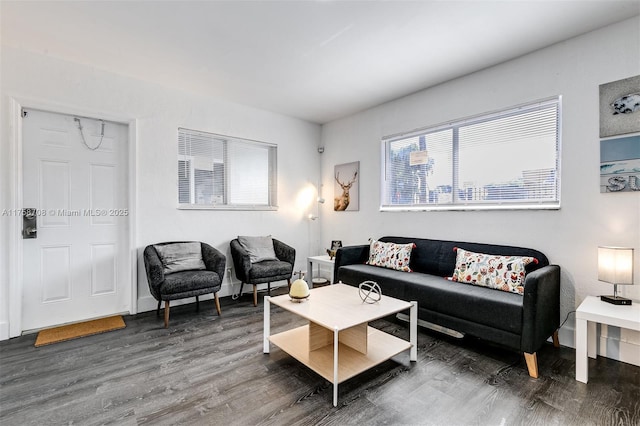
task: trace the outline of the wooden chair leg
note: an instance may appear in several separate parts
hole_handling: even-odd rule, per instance
[[[524,355],[528,370],[530,377],[534,378],[538,378],[538,370],[537,357],[536,353],[531,354],[529,353],[524,353]]]
[[[257,284],[254,284],[253,287],[253,298],[254,306],[258,307],[257,296]]]
[[[164,318],[164,327],[167,328],[168,328],[169,318],[170,307],[170,303],[167,299],[167,301],[165,301]]]
[[[214,292],[214,297],[216,309],[219,316],[221,316],[221,311],[219,299],[217,292],[215,294]]]
[[[553,343],[554,347],[558,348],[560,346],[559,342],[558,331],[557,329],[553,334]]]

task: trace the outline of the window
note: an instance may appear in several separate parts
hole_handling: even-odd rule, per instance
[[[560,208],[559,166],[560,126],[560,97],[499,112],[457,121],[453,123],[382,139],[383,159],[381,210],[496,209],[536,208],[541,209]]]
[[[268,210],[276,208],[276,165],[277,149],[275,145],[180,128],[178,132],[179,151],[178,156],[178,203],[180,208],[210,208],[252,210]]]

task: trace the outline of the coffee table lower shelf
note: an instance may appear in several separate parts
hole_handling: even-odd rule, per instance
[[[338,381],[334,382],[334,347],[333,343],[309,352],[309,324],[270,336],[268,340],[333,384],[334,386],[381,363],[412,347],[410,342],[368,326],[367,331],[367,354],[360,352],[342,343],[338,347]]]

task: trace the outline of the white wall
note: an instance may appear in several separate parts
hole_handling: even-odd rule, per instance
[[[636,270],[640,272],[640,193],[599,194],[598,85],[640,74],[640,18],[629,20],[323,126],[321,143],[319,127],[306,122],[220,100],[184,93],[35,53],[3,47],[0,58],[0,200],[2,208],[12,208],[10,129],[9,100],[13,97],[26,102],[57,104],[62,111],[87,111],[87,115],[121,117],[136,121],[136,245],[141,310],[154,308],[142,269],[140,250],[149,243],[174,239],[206,240],[226,254],[231,265],[227,242],[239,234],[271,234],[293,245],[298,251],[296,269],[305,269],[306,256],[323,253],[331,240],[340,239],[345,244],[364,244],[369,237],[400,235],[518,245],[539,249],[562,268],[562,319],[587,296],[611,292],[611,288],[597,281],[596,254],[597,245],[623,245],[637,248]],[[556,95],[563,95],[562,208],[558,211],[519,211],[380,213],[379,208],[380,139],[384,136]],[[176,130],[179,126],[275,143],[279,146],[278,212],[185,211],[176,209]],[[333,165],[360,160],[360,210],[356,212],[333,212]],[[0,218],[0,340],[8,336],[9,228],[6,218]],[[300,206],[300,193],[317,182],[321,172],[324,204],[320,206],[320,221],[309,222]],[[639,349],[640,335],[623,331],[604,335],[617,337],[618,341],[607,343],[607,356],[628,361],[628,353]],[[561,343],[573,346],[573,314],[561,332]],[[626,296],[640,299],[640,280],[636,286],[622,288]],[[319,144],[326,148],[319,160],[316,148]],[[230,294],[228,285],[222,294]]]
[[[320,126],[296,119],[224,101],[181,92],[77,64],[55,59],[43,54],[22,51],[3,46],[1,54],[1,138],[0,155],[2,208],[12,208],[10,138],[10,99],[16,98],[25,106],[44,104],[57,105],[60,112],[85,111],[86,115],[118,117],[134,121],[136,130],[135,176],[137,197],[135,246],[138,260],[138,274],[139,310],[155,309],[155,302],[149,294],[141,253],[146,244],[171,240],[201,240],[209,243],[227,255],[227,266],[233,266],[229,250],[229,241],[239,235],[271,235],[297,248],[296,270],[305,270],[310,240],[317,240],[318,225],[305,218],[309,211],[302,209],[300,193],[313,190],[319,179],[319,156],[317,149],[320,138]],[[189,211],[177,209],[177,127],[183,127],[278,144],[278,211]],[[9,220],[2,216],[0,258],[0,339],[7,339],[9,295]],[[231,294],[228,275],[220,296]]]
[[[394,235],[503,244],[536,248],[562,267],[561,296],[561,320],[588,295],[609,294],[612,286],[597,282],[597,245],[615,245],[636,247],[636,286],[623,286],[622,291],[629,297],[640,299],[640,193],[599,194],[599,85],[640,74],[640,17],[632,19],[564,42],[488,69],[466,76],[323,126],[322,180],[325,198],[333,199],[333,168],[337,164],[360,160],[360,210],[356,212],[333,212],[331,203],[324,204],[320,218],[322,222],[321,243],[327,246],[331,240],[341,239],[345,245],[366,243],[368,238]],[[562,132],[561,209],[557,211],[484,211],[380,212],[380,140],[384,136],[504,108],[562,94]],[[639,364],[640,336],[623,330],[620,339],[631,343],[630,349],[608,350],[607,356]],[[560,332],[561,344],[574,346],[574,314]]]

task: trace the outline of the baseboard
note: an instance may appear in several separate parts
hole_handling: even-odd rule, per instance
[[[575,332],[573,328],[563,327],[558,330],[558,339],[561,346],[569,347],[575,349]],[[551,337],[547,340],[550,342],[553,342]]]
[[[138,298],[137,303],[137,312],[139,313],[157,310],[157,300],[150,295],[146,295]],[[223,297],[230,296],[239,290],[240,282],[227,281],[223,284],[218,294],[219,297]],[[0,322],[0,341],[7,340],[10,338],[9,331],[9,322]],[[196,302],[195,301],[195,297],[172,301],[170,306],[177,306]],[[243,294],[249,294],[253,292],[253,286],[249,285],[244,285]],[[200,300],[204,301],[213,299],[213,294],[208,294],[200,297]],[[286,282],[272,283],[272,289],[279,287],[283,285],[286,286]],[[267,288],[267,284],[258,285],[258,289],[262,290]]]
[[[610,358],[633,365],[640,366],[640,359],[638,355],[640,352],[640,345],[616,339],[601,336],[598,349],[598,355]]]
[[[601,356],[633,365],[640,366],[640,359],[637,354],[640,353],[640,345],[637,341],[637,339],[629,338],[629,336],[635,337],[640,336],[640,333],[629,330],[622,330],[616,327],[597,327],[599,332],[597,354]],[[575,329],[570,327],[564,327],[559,330],[559,340],[561,345],[566,347],[575,348]]]
[[[9,339],[9,323],[7,322],[0,322],[0,341]]]
[[[597,355],[615,359],[627,363],[640,366],[640,332],[627,329],[603,325],[600,326],[600,335]]]
[[[138,298],[137,313],[152,311],[156,311],[158,302],[152,295],[147,295]],[[225,282],[218,293],[218,297],[226,297],[237,293],[240,288],[240,282]],[[195,297],[188,298],[171,301],[171,306],[178,306],[195,302]],[[254,286],[245,284],[243,290],[243,294],[252,294]],[[286,281],[273,283],[271,285],[272,289],[287,285]],[[213,299],[213,294],[207,294],[199,297],[202,302],[203,301]],[[267,289],[268,285],[266,284],[259,284],[258,289],[259,291]],[[223,304],[220,308],[224,309]]]

